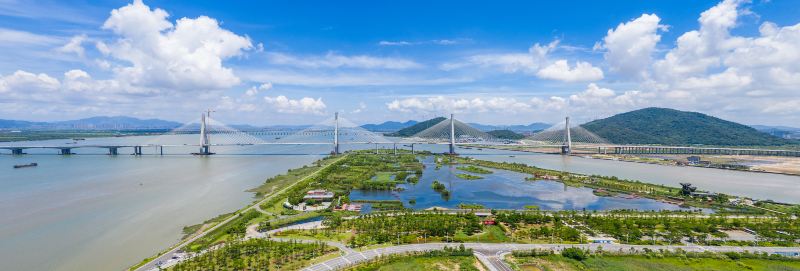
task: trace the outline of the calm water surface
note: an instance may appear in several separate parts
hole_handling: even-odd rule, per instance
[[[490,169],[493,174],[480,174],[464,172],[453,166],[443,166],[438,170],[431,156],[422,160],[426,167],[418,184],[400,184],[404,191],[368,191],[362,190],[352,191],[350,196],[351,200],[401,200],[406,207],[419,210],[434,207],[457,208],[459,204],[464,203],[480,204],[486,208],[497,209],[524,209],[526,205],[535,205],[544,210],[602,210],[625,209],[652,210],[688,210],[678,206],[643,198],[600,197],[593,194],[592,189],[588,188],[569,187],[559,182],[542,180],[538,181],[525,181],[524,178],[531,175],[502,170]],[[451,194],[449,198],[444,198],[430,187],[435,179],[446,185]],[[465,173],[481,176],[485,179],[471,180],[465,180],[457,177],[456,173]],[[415,200],[414,204],[409,203],[411,199]]]
[[[21,156],[0,155],[0,264],[0,270],[121,270],[177,242],[183,226],[198,223],[215,216],[236,210],[251,202],[253,194],[245,191],[262,183],[267,178],[310,163],[323,156],[317,155],[218,155],[210,157],[197,157],[189,155],[147,155],[139,157],[129,155],[109,156],[101,154],[106,150],[78,149],[79,153],[96,153],[101,155],[81,155],[67,156],[34,154]],[[318,147],[271,147],[267,150],[250,148],[220,149],[214,150],[220,153],[232,152],[245,154],[271,151],[279,153],[325,153]],[[87,139],[85,144],[129,140],[139,142],[147,137],[120,139]],[[38,167],[19,169],[13,169],[11,165],[38,162]],[[194,149],[173,149],[171,153],[189,153]],[[55,153],[53,150],[35,150],[30,153]]]
[[[54,150],[30,150],[31,155],[14,156],[0,154],[0,270],[120,270],[175,243],[181,237],[181,228],[242,207],[252,201],[252,194],[244,191],[260,184],[267,178],[310,163],[330,151],[330,146],[262,146],[216,148],[217,155],[209,157],[194,157],[186,154],[197,150],[187,147],[167,148],[164,156],[154,155],[156,149],[145,149],[146,155],[139,157],[121,154],[131,150],[121,149],[119,156],[106,156],[103,149],[76,149],[76,153],[93,155],[57,156]],[[798,203],[800,199],[800,177],[699,168],[662,166],[549,155],[529,155],[489,150],[474,150],[460,150],[486,160],[521,162],[546,168],[593,174],[611,175],[676,186],[680,181],[690,181],[702,189]],[[497,208],[516,208],[533,203],[546,209],[575,208],[600,209],[610,206],[625,207],[663,208],[658,202],[633,202],[623,199],[594,197],[590,191],[564,187],[560,183],[548,182],[524,183],[512,172],[498,172],[498,177],[476,181],[464,181],[450,178],[453,169],[442,168],[437,178],[449,185],[452,192],[465,202],[478,203]],[[414,187],[408,187],[403,199],[415,198],[418,206],[455,206],[460,202],[443,202],[438,194],[428,195],[420,191],[430,189],[429,177]],[[164,137],[89,138],[77,144],[138,144],[156,141],[163,142]],[[197,135],[167,136],[171,144],[195,143]],[[17,142],[22,145],[56,145],[70,142],[63,140],[38,142]],[[39,162],[38,168],[12,169],[13,164]],[[416,148],[442,152],[447,146],[421,146]]]

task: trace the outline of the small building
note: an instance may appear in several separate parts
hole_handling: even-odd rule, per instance
[[[688,156],[687,159],[688,163],[693,165],[701,163],[701,161],[702,161],[700,156]]]
[[[496,223],[496,221],[495,220],[490,218],[491,219],[487,219],[482,222],[484,226],[485,225],[495,225]]]
[[[316,190],[309,190],[303,198],[305,200],[329,201],[332,200],[334,196],[334,193],[326,190],[320,189]]]
[[[616,243],[617,240],[614,238],[606,236],[591,236],[586,239],[591,243],[598,244],[611,244]]]
[[[346,204],[342,204],[342,206],[334,208],[335,211],[349,211],[360,212],[362,209],[362,205],[360,204],[352,204],[344,203]]]
[[[731,205],[738,205],[751,206],[754,204],[753,200],[746,198],[731,198],[730,197],[729,202]]]

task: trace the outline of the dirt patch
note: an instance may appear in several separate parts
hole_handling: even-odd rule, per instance
[[[545,270],[560,271],[571,271],[576,270],[573,266],[568,263],[564,262],[556,261],[549,261],[545,259],[533,257],[534,258],[524,258],[524,262],[519,264],[520,269],[524,271],[541,271]]]
[[[487,271],[487,270],[481,262],[477,259],[475,259],[473,263],[474,267],[480,271]]]
[[[460,266],[457,264],[455,264],[448,262],[448,265],[446,265],[442,263],[435,263],[435,265],[434,265],[438,270],[445,271],[458,271],[460,270]]]
[[[774,163],[770,164],[758,165],[752,167],[753,169],[776,173],[789,174],[800,175],[800,158],[783,158],[781,159],[772,159]]]

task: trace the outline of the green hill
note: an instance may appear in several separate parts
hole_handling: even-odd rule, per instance
[[[497,138],[501,139],[505,139],[516,140],[524,138],[525,136],[521,134],[514,132],[510,130],[494,130],[487,132],[487,133]]]
[[[789,141],[758,131],[751,127],[699,113],[681,111],[663,108],[645,108],[586,123],[581,126],[613,143],[622,144],[704,145],[733,146],[756,146],[779,145],[790,143]]]
[[[428,128],[443,121],[447,119],[443,117],[438,117],[436,118],[417,123],[409,127],[404,128],[396,132],[388,134],[386,135],[391,136],[408,137],[418,133]]]

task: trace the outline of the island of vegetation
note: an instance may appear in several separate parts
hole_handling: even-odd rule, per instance
[[[494,172],[493,171],[483,168],[472,165],[466,165],[468,166],[463,166],[457,167],[457,169],[468,172],[480,174],[491,174]]]
[[[468,180],[475,180],[482,179],[485,177],[474,175],[462,173],[459,173],[455,176],[461,179]]]

